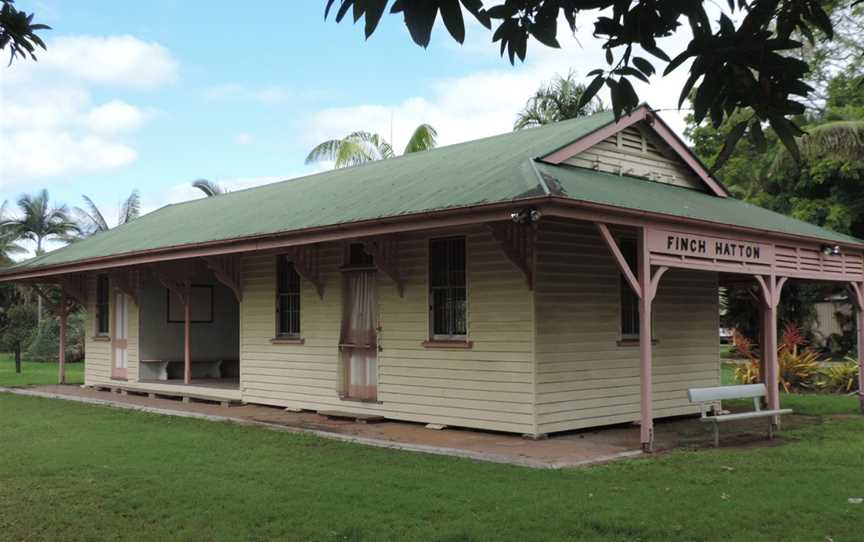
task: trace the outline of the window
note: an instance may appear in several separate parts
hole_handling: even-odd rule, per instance
[[[639,299],[622,273],[620,277],[621,327],[621,333],[622,339],[638,339],[640,331],[639,312]],[[630,268],[638,277],[637,268],[638,257],[637,254],[637,242],[633,239],[621,239],[619,245],[623,256]]]
[[[109,315],[110,293],[109,280],[106,275],[99,275],[96,280],[96,335],[109,335]]]
[[[431,240],[429,254],[430,289],[432,330],[433,339],[461,339],[467,335],[467,323],[466,312],[467,304],[465,239],[460,237]]]
[[[349,267],[370,267],[374,265],[374,260],[372,256],[366,252],[364,245],[361,243],[351,243],[348,247],[347,260],[346,265]]]
[[[277,258],[277,336],[286,337],[298,337],[300,333],[300,278],[293,265],[285,256]]]

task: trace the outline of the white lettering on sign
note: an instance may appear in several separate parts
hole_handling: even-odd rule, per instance
[[[771,245],[727,238],[720,238],[689,234],[681,232],[650,230],[648,239],[650,252],[741,262],[769,263],[773,256],[773,249]]]

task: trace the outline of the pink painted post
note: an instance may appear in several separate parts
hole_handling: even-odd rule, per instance
[[[765,348],[766,382],[768,397],[768,408],[772,410],[778,410],[780,407],[779,394],[779,368],[777,350],[777,305],[773,303],[766,308],[766,329],[765,331],[766,341]],[[774,423],[779,423],[779,416]]]
[[[59,312],[59,341],[58,364],[58,383],[62,385],[66,384],[65,372],[66,348],[67,321],[68,311],[65,291],[61,290]]]
[[[859,407],[862,414],[864,414],[864,352],[861,351],[864,350],[864,307],[859,307],[856,314],[857,330],[857,339],[858,363],[859,367],[858,372],[859,396]]]
[[[185,288],[184,311],[184,384],[191,384],[191,342],[190,338],[191,328],[191,292],[189,288]]]
[[[859,407],[862,414],[864,414],[864,283],[851,282],[850,284],[849,293],[855,307],[856,311],[857,343],[858,361]]]
[[[640,288],[642,295],[639,300],[640,377],[641,392],[640,397],[641,416],[640,431],[640,439],[643,452],[654,452],[653,406],[652,401],[653,392],[652,333],[652,305],[653,299],[650,257],[647,241],[647,228],[642,228],[639,233],[638,244],[638,276]]]

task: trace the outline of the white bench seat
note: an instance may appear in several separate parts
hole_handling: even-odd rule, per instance
[[[701,417],[701,421],[706,422],[718,423],[765,417],[771,417],[785,414],[789,414],[793,412],[791,409],[781,409],[777,410],[764,410],[736,413]]]
[[[770,418],[768,432],[769,438],[773,438],[777,419],[782,415],[794,413],[791,409],[762,410],[761,405],[761,399],[767,396],[767,387],[763,384],[751,384],[747,385],[739,385],[688,389],[688,395],[691,403],[699,403],[701,410],[701,421],[714,424],[714,445],[719,447],[719,424],[726,422],[760,418]],[[746,399],[753,398],[754,410],[746,412],[732,413],[718,412],[715,407],[724,399]]]

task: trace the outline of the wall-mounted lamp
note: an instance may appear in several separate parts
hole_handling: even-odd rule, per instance
[[[832,245],[822,244],[821,247],[821,251],[823,255],[828,256],[840,256],[841,254],[840,247],[837,245]]]
[[[539,221],[542,215],[541,212],[535,209],[521,209],[521,210],[512,212],[510,216],[512,221],[518,224],[535,223]]]

